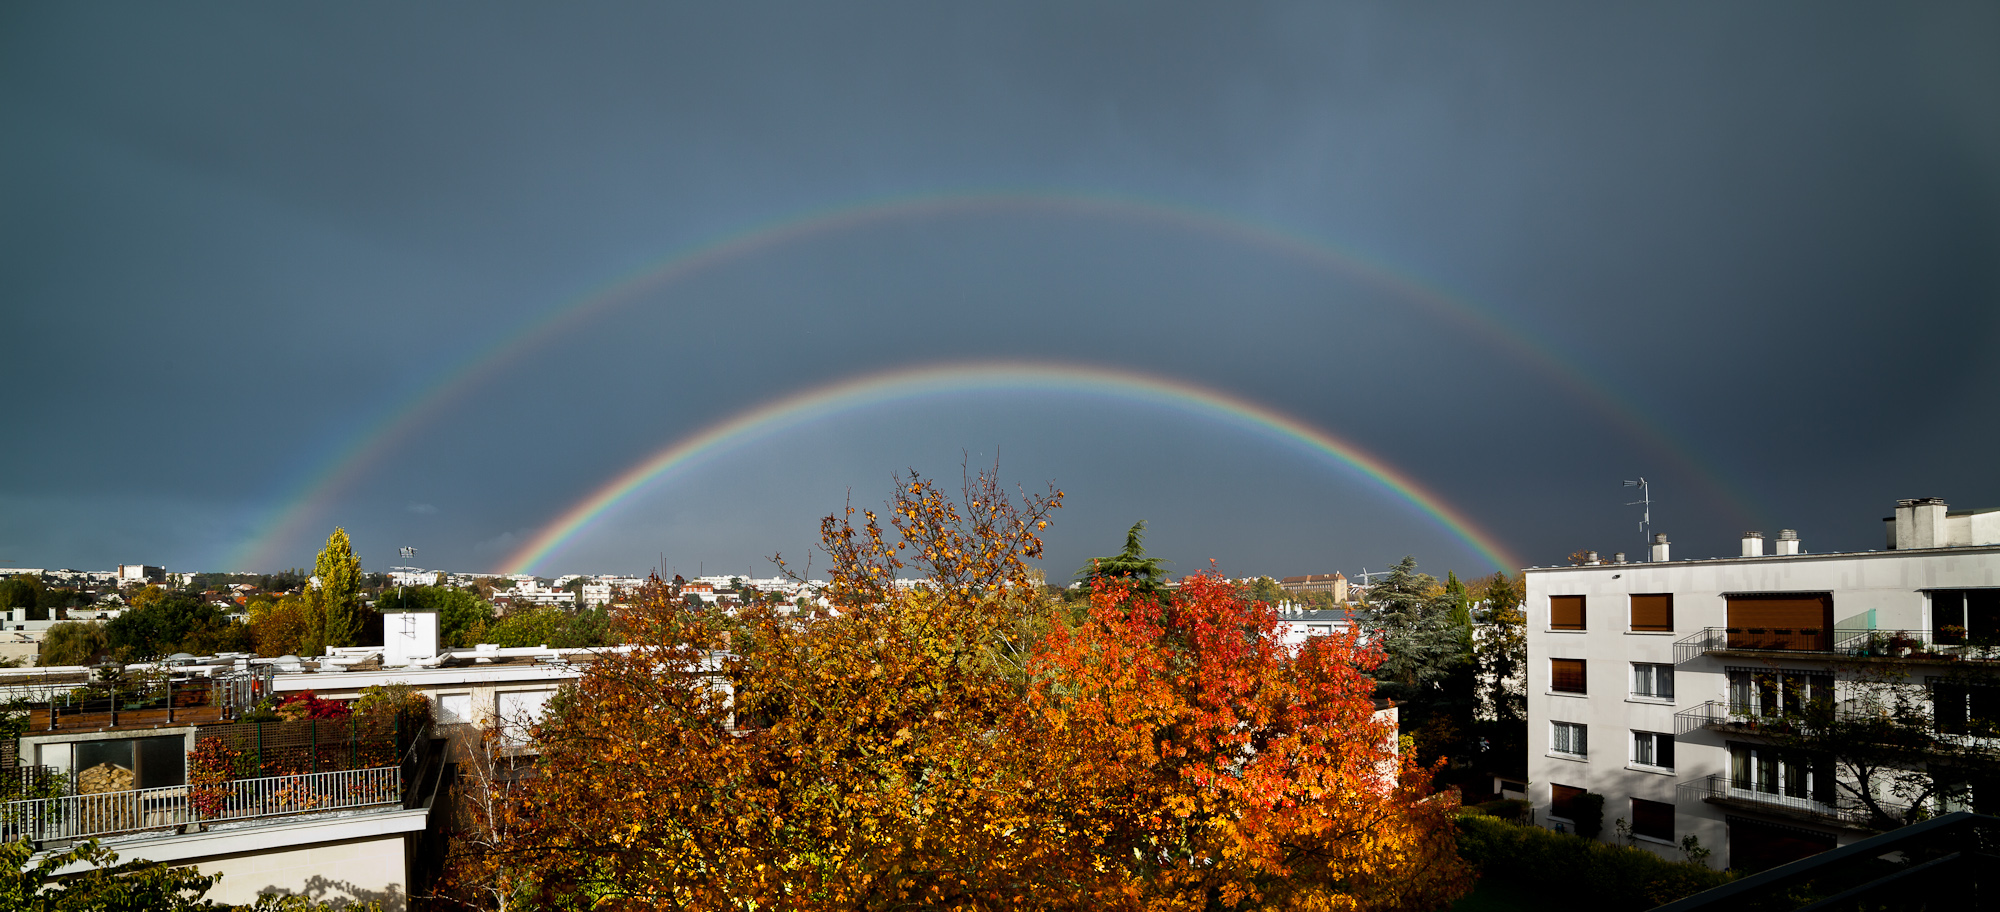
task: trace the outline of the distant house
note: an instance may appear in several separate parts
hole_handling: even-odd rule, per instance
[[[1356,625],[1352,613],[1346,609],[1311,609],[1294,602],[1285,602],[1278,607],[1280,617],[1278,627],[1279,634],[1288,646],[1299,646],[1313,637],[1345,633]]]

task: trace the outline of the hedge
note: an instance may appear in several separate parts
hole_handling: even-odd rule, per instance
[[[1457,818],[1458,853],[1484,876],[1503,880],[1550,897],[1569,897],[1569,905],[1596,910],[1645,910],[1733,880],[1733,874],[1711,870],[1704,865],[1667,860],[1645,849],[1613,845],[1574,835],[1561,834],[1476,813],[1466,813]]]

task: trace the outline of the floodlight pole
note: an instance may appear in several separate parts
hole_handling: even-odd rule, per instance
[[[398,596],[398,609],[405,612],[408,610],[403,591],[404,587],[399,575]],[[400,557],[406,561],[412,560],[417,551],[414,547],[402,546],[399,550]]]

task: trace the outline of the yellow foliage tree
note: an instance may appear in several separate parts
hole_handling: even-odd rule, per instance
[[[827,518],[821,540],[833,563],[823,606],[807,611],[756,601],[732,615],[688,608],[672,586],[657,583],[617,621],[630,651],[601,656],[538,728],[537,775],[510,781],[456,859],[460,882],[500,884],[482,899],[610,909],[749,908],[866,909],[933,907],[1035,909],[1432,908],[1463,892],[1469,877],[1450,848],[1448,800],[1427,794],[1425,775],[1396,756],[1394,731],[1373,717],[1367,651],[1329,637],[1296,654],[1272,635],[1275,615],[1220,580],[1197,576],[1167,599],[1134,599],[1116,583],[1100,583],[1083,618],[1045,602],[1026,570],[1062,492],[1016,499],[984,472],[953,498],[913,476],[889,504],[888,530],[872,510]]]

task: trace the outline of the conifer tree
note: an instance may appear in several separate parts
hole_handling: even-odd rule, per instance
[[[360,629],[360,611],[361,565],[343,528],[336,528],[315,561],[315,574],[318,584],[305,587],[307,628],[301,644],[309,656],[323,654],[326,648],[352,645]]]

